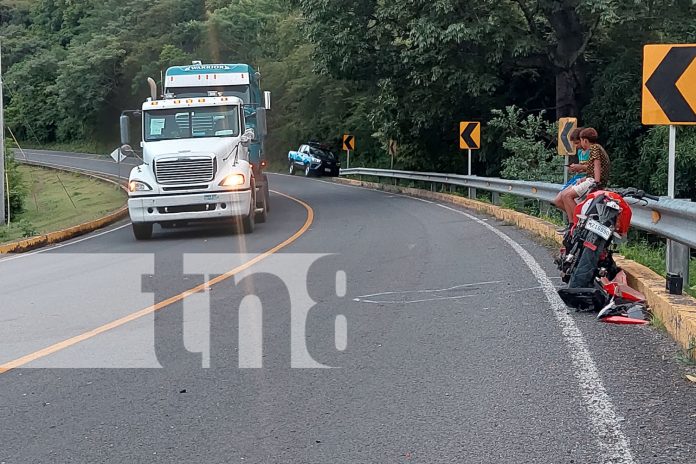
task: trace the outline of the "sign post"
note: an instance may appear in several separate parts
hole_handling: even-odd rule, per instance
[[[669,125],[668,174],[668,197],[673,200],[676,194],[675,183],[676,159],[676,125],[696,125],[696,44],[653,44],[644,46],[642,105],[642,121],[644,125]],[[677,275],[684,282],[689,282],[690,247],[667,239],[667,252],[666,265],[668,274]]]
[[[566,118],[560,118],[558,126],[558,154],[565,157],[564,166],[564,184],[568,182],[569,174],[568,167],[569,157],[576,154],[576,150],[574,144],[570,139],[570,135],[578,126],[577,118],[570,117]]]
[[[355,138],[353,135],[345,134],[343,137],[343,150],[347,152],[347,169],[351,168],[350,167],[350,157],[351,151],[355,151]]]
[[[468,150],[468,175],[472,176],[472,150],[476,150],[480,149],[481,143],[480,139],[481,137],[481,122],[471,122],[464,121],[460,122],[459,139],[460,150]],[[469,198],[473,198],[476,196],[476,192],[474,188],[469,188]]]
[[[388,143],[389,154],[390,154],[391,159],[390,170],[394,170],[394,158],[397,152],[397,143],[394,139],[390,139]]]

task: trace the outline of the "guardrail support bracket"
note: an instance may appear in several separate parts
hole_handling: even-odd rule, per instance
[[[689,286],[689,274],[690,252],[689,246],[671,240],[667,240],[666,268],[668,273],[680,275],[683,280],[683,286],[688,289]]]

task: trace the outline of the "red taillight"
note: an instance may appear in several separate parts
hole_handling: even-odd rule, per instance
[[[590,242],[585,241],[584,244],[585,247],[593,251],[595,251],[597,250],[597,246],[594,244]]]

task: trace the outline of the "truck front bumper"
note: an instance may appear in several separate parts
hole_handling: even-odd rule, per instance
[[[228,192],[202,193],[182,195],[139,197],[129,198],[128,205],[130,218],[133,223],[153,223],[220,219],[244,216],[250,214],[251,202],[251,190]]]

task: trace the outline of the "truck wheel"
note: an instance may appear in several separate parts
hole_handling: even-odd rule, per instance
[[[295,173],[295,167],[294,162],[290,162],[289,169],[289,175],[294,175]]]
[[[257,198],[256,209],[259,210],[263,210],[260,212],[256,212],[255,218],[255,222],[260,224],[266,222],[267,218],[267,199],[265,193],[265,187],[262,185],[260,194],[257,194]],[[260,205],[258,200],[260,199]]]
[[[310,177],[311,173],[310,167],[311,166],[307,165],[304,172],[305,177]]]
[[[132,226],[134,236],[138,240],[148,240],[152,238],[153,224],[151,223],[133,223]]]
[[[251,191],[252,193],[252,197],[250,203],[250,207],[248,215],[244,216],[242,219],[242,230],[244,234],[250,234],[254,232],[255,226],[255,208],[256,204],[255,185],[252,185]]]
[[[270,190],[267,176],[265,174],[263,175],[264,183],[263,194],[265,198],[265,202],[266,212],[270,212]]]

